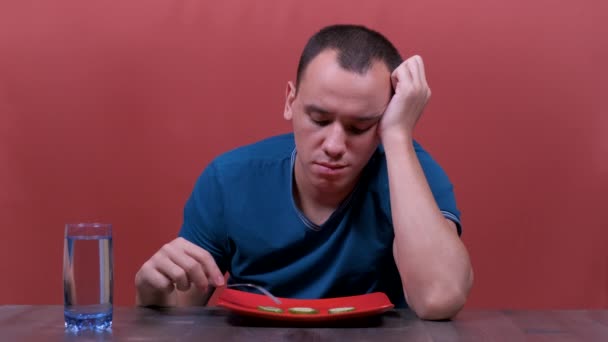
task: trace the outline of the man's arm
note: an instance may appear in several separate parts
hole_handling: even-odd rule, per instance
[[[166,244],[147,261],[143,265],[135,276],[136,296],[136,304],[142,306],[174,306],[205,305],[212,294],[215,287],[224,285],[224,277],[217,266],[212,256],[205,250],[180,237]]]
[[[179,306],[206,305],[213,293],[215,287],[223,286],[225,281],[224,274],[226,269],[225,250],[226,235],[224,229],[223,212],[221,190],[218,179],[216,165],[212,162],[200,176],[184,209],[184,222],[177,238],[161,247],[149,260],[145,262],[136,275],[135,279],[137,304],[143,306]]]
[[[453,317],[464,305],[473,281],[473,273],[468,254],[458,235],[455,223],[445,218],[438,208],[417,157],[411,139],[403,138],[392,138],[384,143],[388,168],[391,208],[395,237],[393,245],[393,254],[401,277],[405,295],[409,305],[422,319],[444,319]]]
[[[378,129],[385,151],[387,161],[391,210],[395,236],[393,246],[393,255],[402,281],[404,293],[409,305],[421,318],[434,320],[451,318],[463,307],[473,282],[473,272],[468,253],[458,234],[454,223],[444,218],[436,203],[413,146],[413,130],[431,94],[426,81],[422,59],[418,56],[414,56],[401,64],[393,73],[391,79],[395,92],[385,112]]]

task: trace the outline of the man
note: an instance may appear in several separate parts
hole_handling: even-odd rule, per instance
[[[273,137],[219,156],[202,173],[184,210],[184,221],[178,238],[168,243],[146,262],[135,276],[138,305],[204,305],[215,287],[224,286],[223,273],[230,272],[230,282],[247,282],[263,286],[276,296],[299,298],[322,298],[354,295],[378,291],[385,292],[397,307],[409,306],[422,319],[444,319],[453,317],[464,305],[473,281],[473,273],[468,254],[459,237],[460,221],[451,184],[442,169],[413,139],[413,130],[430,96],[422,59],[416,55],[403,62],[396,48],[379,33],[360,26],[337,25],[323,28],[309,40],[302,54],[295,83],[288,81],[284,117],[293,122],[293,134]]]

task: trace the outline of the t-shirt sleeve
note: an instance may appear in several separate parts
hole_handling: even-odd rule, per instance
[[[432,158],[430,154],[423,150],[421,146],[417,143],[415,143],[415,148],[420,162],[433,195],[438,206],[444,216],[452,221],[456,224],[458,230],[458,234],[461,235],[462,231],[460,212],[457,207],[454,191],[454,188],[447,175],[440,165]]]
[[[201,247],[212,255],[221,272],[225,273],[228,267],[227,244],[227,237],[224,222],[223,198],[217,168],[215,164],[211,163],[203,172],[198,179],[190,196],[186,203],[184,210],[183,223],[179,232],[179,236]]]

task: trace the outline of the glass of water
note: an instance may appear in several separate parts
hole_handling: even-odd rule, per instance
[[[92,223],[79,223],[77,224],[66,224],[65,231],[63,266],[64,296],[64,307],[65,327],[71,331],[90,330],[104,330],[110,328],[112,324],[113,304],[113,264],[112,241],[112,224]]]

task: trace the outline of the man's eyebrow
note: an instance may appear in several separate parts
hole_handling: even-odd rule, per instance
[[[309,105],[305,105],[305,110],[308,114],[309,113],[315,112],[323,115],[327,115],[331,113],[329,111],[317,106],[318,105],[311,104],[307,104]]]
[[[380,114],[374,114],[362,117],[357,117],[353,118],[354,121],[361,122],[368,122],[377,121],[381,119],[383,114],[382,113]]]
[[[318,106],[314,104],[309,104],[304,106],[306,112],[309,113],[317,113],[323,115],[329,115],[332,113],[331,112]],[[379,113],[381,114],[373,114],[360,117],[354,117],[350,120],[358,122],[372,122],[380,120],[383,114],[384,113]]]

